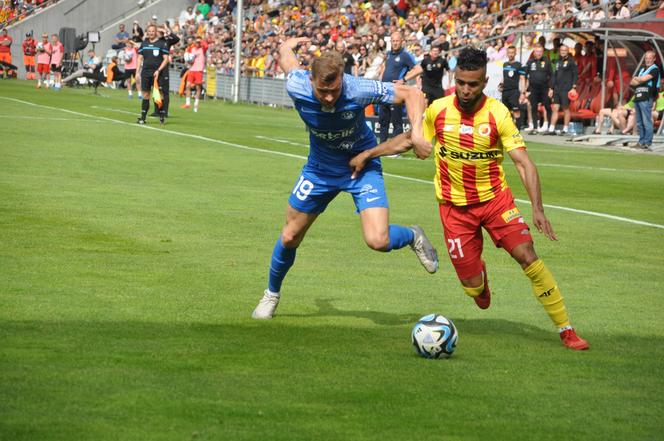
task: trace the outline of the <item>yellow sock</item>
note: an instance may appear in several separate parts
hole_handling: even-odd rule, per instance
[[[466,294],[471,297],[476,297],[482,294],[482,293],[484,289],[484,283],[483,283],[478,287],[467,287],[463,285],[462,286]]]
[[[525,269],[524,272],[531,281],[534,294],[538,300],[543,306],[550,318],[559,329],[570,326],[570,322],[561,293],[553,277],[540,258]]]

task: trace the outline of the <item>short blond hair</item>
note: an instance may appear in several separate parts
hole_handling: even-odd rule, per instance
[[[341,54],[335,51],[329,51],[314,59],[312,63],[311,73],[314,80],[319,80],[325,83],[329,83],[334,81],[341,75],[343,75],[344,66],[344,62]]]

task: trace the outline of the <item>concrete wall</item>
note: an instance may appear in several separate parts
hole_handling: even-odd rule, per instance
[[[97,44],[95,49],[99,55],[103,55],[111,46],[113,37],[117,32],[119,23],[125,23],[128,32],[134,20],[138,20],[145,29],[145,23],[156,14],[160,23],[169,18],[177,18],[183,9],[195,2],[191,0],[146,0],[143,6],[139,8],[137,0],[60,0],[59,2],[8,28],[9,35],[15,40],[12,49],[13,62],[19,67],[19,77],[24,78],[23,60],[21,45],[27,32],[33,31],[37,41],[43,32],[50,34],[58,33],[61,27],[75,28],[77,35],[91,31],[101,31],[101,43]]]

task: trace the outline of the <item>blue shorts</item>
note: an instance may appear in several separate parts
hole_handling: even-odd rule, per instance
[[[342,191],[347,192],[351,194],[358,212],[375,207],[389,207],[385,190],[384,181],[381,170],[373,169],[366,169],[355,179],[351,179],[350,175],[344,176],[332,176],[322,175],[311,170],[305,165],[292,191],[288,201],[289,205],[300,212],[315,214],[322,213],[330,202]]]

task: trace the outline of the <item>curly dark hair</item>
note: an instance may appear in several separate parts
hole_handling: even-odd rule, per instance
[[[466,47],[460,51],[457,61],[457,69],[468,71],[475,71],[486,67],[488,61],[486,51],[471,47]]]

